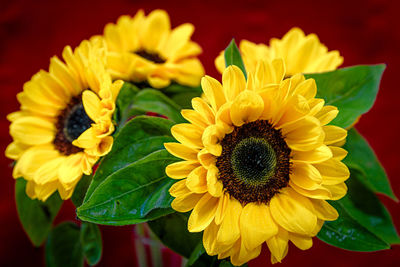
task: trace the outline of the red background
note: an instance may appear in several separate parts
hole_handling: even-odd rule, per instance
[[[329,3],[324,1],[239,1],[241,2],[208,0],[196,2],[184,1],[138,1],[116,0],[107,2],[102,0],[90,1],[67,0],[63,1],[0,1],[0,99],[1,121],[0,150],[3,151],[11,140],[8,133],[9,123],[5,120],[5,115],[19,108],[15,97],[16,93],[22,90],[22,84],[41,68],[47,69],[50,56],[59,55],[65,45],[77,46],[81,40],[102,32],[104,25],[109,22],[114,22],[122,14],[134,15],[139,8],[143,8],[147,13],[156,8],[166,9],[170,14],[173,27],[185,22],[192,22],[197,27],[193,39],[203,47],[204,52],[201,58],[208,74],[218,77],[213,62],[215,57],[228,43],[233,36],[238,40],[245,38],[255,42],[265,42],[272,37],[282,37],[292,26],[299,26],[307,33],[315,32],[330,49],[338,49],[344,57],[344,65],[387,63],[387,69],[384,74],[381,88],[375,106],[367,115],[363,116],[357,127],[372,145],[387,171],[395,193],[400,197],[400,181],[398,177],[400,170],[399,158],[400,144],[398,140],[400,127],[399,118],[399,105],[400,89],[398,83],[400,68],[400,42],[398,8],[393,1],[333,1]],[[33,248],[24,233],[18,220],[14,200],[14,182],[11,175],[10,161],[3,156],[1,158],[0,207],[0,266],[40,266],[44,265],[42,248]],[[400,266],[400,246],[395,246],[390,250],[372,253],[353,253],[332,247],[315,239],[315,244],[310,250],[303,252],[292,246],[287,257],[281,267],[302,264],[309,266],[377,266]],[[103,227],[104,251],[101,266],[135,266],[131,227]],[[393,215],[394,223],[400,228],[400,210],[398,204],[385,197],[380,197]],[[249,266],[261,266],[269,264],[269,254],[264,247],[263,255],[251,262]],[[58,221],[65,218],[74,219],[73,206],[67,202]]]

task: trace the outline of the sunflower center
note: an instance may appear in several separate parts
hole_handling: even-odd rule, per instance
[[[256,184],[261,184],[269,180],[275,171],[276,165],[276,157],[275,152],[269,143],[265,139],[259,138],[251,137],[242,140],[237,144],[232,153],[231,160],[232,168],[236,177],[245,183]]]
[[[144,50],[141,50],[134,52],[136,54],[143,58],[144,58],[155,63],[161,64],[166,62],[165,61],[159,54],[155,53],[150,53]]]
[[[271,198],[283,188],[287,186],[289,181],[290,167],[290,150],[283,138],[281,132],[273,127],[268,121],[260,120],[234,128],[233,132],[225,136],[221,142],[222,148],[222,154],[217,159],[216,165],[219,170],[219,177],[228,193],[244,204],[252,202],[263,203],[268,204]]]
[[[57,131],[54,141],[55,147],[63,154],[68,155],[76,153],[82,151],[82,149],[73,145],[72,142],[76,139],[85,131],[90,128],[93,122],[86,113],[82,103],[82,99],[81,95],[72,98],[67,106],[60,114],[57,119],[56,127]]]

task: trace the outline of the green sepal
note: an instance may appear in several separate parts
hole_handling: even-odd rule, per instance
[[[187,229],[187,225],[189,214],[187,213],[179,213],[175,212],[166,216],[156,219],[158,220],[149,221],[148,224],[150,228],[153,232],[162,242],[165,245],[174,251],[187,258],[189,258],[194,250],[201,240],[202,234],[200,233],[190,233]]]
[[[52,195],[44,202],[37,199],[33,200],[26,195],[26,187],[27,181],[22,178],[16,179],[15,188],[15,198],[19,219],[23,227],[23,228],[33,245],[37,247],[43,244],[51,230],[53,222],[61,207],[63,202],[57,192]]]
[[[230,43],[224,51],[225,65],[227,67],[231,65],[234,65],[241,69],[247,81],[247,74],[245,66],[239,49],[236,44],[234,39],[232,39]]]
[[[343,128],[347,128],[354,124],[359,117],[368,111],[373,105],[377,95],[381,78],[385,67],[384,63],[379,65],[362,65],[339,69],[334,71],[322,73],[306,74],[305,77],[314,79],[317,85],[317,97],[324,99],[326,105],[332,105],[337,107],[339,111],[338,115],[331,123],[332,125],[336,125]]]
[[[85,222],[82,222],[80,232],[80,240],[84,256],[88,264],[91,266],[95,265],[100,262],[102,254],[102,239],[100,230],[97,225]]]
[[[63,222],[54,228],[49,235],[46,245],[45,250],[46,267],[75,267],[84,266],[84,255],[81,244],[80,239],[80,230],[79,226],[74,223],[70,222]]]
[[[359,180],[368,187],[375,193],[381,193],[386,195],[390,197],[396,201],[398,200],[394,194],[390,185],[389,180],[383,168],[371,147],[362,135],[360,135],[356,129],[353,128],[348,131],[346,142],[346,144],[342,147],[348,151],[348,155],[343,162],[350,168],[355,169],[362,173],[363,177],[364,178]]]

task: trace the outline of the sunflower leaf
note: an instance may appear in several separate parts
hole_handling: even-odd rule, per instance
[[[181,107],[162,93],[158,90],[150,89],[143,89],[135,96],[131,107],[134,108],[146,111],[153,112],[164,115],[174,122],[179,123],[186,122],[180,113]]]
[[[84,256],[80,239],[80,230],[78,226],[74,223],[70,222],[65,222],[60,224],[52,230],[48,238],[45,249],[46,262],[46,266],[51,267],[75,267],[84,266]]]
[[[224,52],[225,63],[226,67],[231,66],[229,65],[234,65],[240,68],[242,71],[246,79],[247,79],[247,75],[244,63],[240,53],[240,51],[236,44],[234,39],[232,39],[230,43],[227,47]]]
[[[25,190],[27,182],[22,178],[16,179],[15,190],[15,197],[18,215],[21,223],[32,244],[37,247],[43,244],[47,237],[51,229],[53,221],[61,207],[63,202],[57,193],[55,193],[45,202],[30,199],[26,194]]]
[[[191,100],[196,97],[200,97],[202,93],[202,90],[200,86],[196,87],[190,87],[174,83],[169,86],[165,88],[162,89],[162,92],[168,97],[182,108],[191,108]]]
[[[339,212],[339,218],[334,221],[326,221],[318,234],[318,238],[328,244],[344,249],[352,251],[363,251],[365,252],[389,249],[390,245],[363,226],[348,213],[350,212],[345,209],[340,201],[330,201],[329,203]]]
[[[77,210],[77,214],[80,219],[97,224],[114,225],[123,225],[134,224],[149,221],[173,212],[170,206],[172,199],[168,191],[174,181],[166,176],[164,167],[178,160],[163,149],[154,152],[126,166],[111,174],[95,189],[90,197]]]
[[[400,244],[400,238],[398,235],[394,226],[389,212],[371,190],[360,181],[365,180],[365,176],[359,171],[355,169],[350,169],[351,173],[351,177],[346,182],[349,191],[345,197],[338,201],[351,217],[355,219],[360,224],[374,234],[389,244]]]
[[[195,251],[196,247],[201,241],[201,233],[190,233],[187,228],[187,224],[189,215],[188,213],[179,213],[175,212],[166,216],[156,219],[158,220],[149,221],[148,224],[150,228],[157,237],[168,247],[172,250],[187,258],[191,256],[192,252]]]
[[[129,165],[153,152],[164,148],[164,143],[174,141],[169,130],[173,124],[171,121],[162,118],[145,116],[138,116],[127,123],[114,138],[114,141],[112,149],[100,162],[85,197],[84,202],[88,200],[96,188],[109,176],[115,172]]]
[[[379,65],[362,65],[339,69],[334,71],[322,73],[306,74],[306,78],[313,78],[316,82],[318,90],[317,91],[317,97],[324,99],[327,105],[332,105],[337,107],[339,111],[338,116],[330,123],[345,128],[349,127],[356,122],[357,119],[371,108],[376,98],[379,88],[380,81],[385,67],[384,63]]]
[[[82,222],[80,233],[80,239],[84,256],[85,256],[86,260],[90,266],[96,265],[100,261],[102,253],[102,242],[101,233],[99,227],[95,224],[88,223]]]
[[[92,180],[92,176],[88,175],[83,175],[79,181],[77,185],[74,190],[72,197],[71,195],[71,200],[73,203],[75,207],[77,207],[81,205],[84,199],[85,195]]]
[[[344,160],[344,162],[349,168],[356,169],[363,174],[363,179],[359,180],[374,192],[384,194],[390,197],[397,202],[397,199],[393,192],[389,181],[384,169],[383,169],[373,150],[365,139],[360,135],[356,129],[353,128],[348,131],[347,141],[344,148],[349,152],[347,156]]]
[[[133,84],[128,82],[125,82],[120,90],[116,100],[116,109],[113,115],[113,120],[119,123],[122,119],[124,115],[124,113],[131,103],[131,102],[135,95],[139,92],[139,88],[134,85]]]

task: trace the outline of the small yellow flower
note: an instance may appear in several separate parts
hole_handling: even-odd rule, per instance
[[[201,47],[190,39],[195,27],[188,23],[183,24],[171,30],[169,15],[164,10],[156,10],[152,12],[146,17],[141,9],[133,18],[126,16],[121,16],[116,24],[107,24],[104,31],[104,37],[109,49],[109,71],[114,78],[122,79],[126,81],[141,82],[148,82],[153,88],[160,88],[168,86],[171,81],[190,86],[199,86],[201,77],[205,74],[202,64],[196,56],[202,52]]]
[[[219,259],[229,257],[234,265],[240,265],[258,256],[264,241],[268,245],[273,263],[281,261],[287,254],[289,240],[300,249],[309,249],[312,245],[312,239],[319,231],[325,221],[335,220],[339,214],[325,200],[338,200],[346,194],[347,188],[344,182],[349,176],[348,168],[341,161],[348,153],[340,145],[346,139],[347,131],[339,127],[327,124],[335,118],[338,113],[337,107],[324,105],[324,100],[315,98],[317,89],[314,79],[305,79],[301,73],[285,79],[284,60],[278,59],[273,61],[259,61],[255,72],[249,72],[247,81],[239,68],[230,65],[223,73],[222,84],[207,75],[200,83],[209,103],[200,98],[194,98],[192,102],[193,110],[183,110],[182,114],[190,123],[174,125],[170,132],[181,143],[166,143],[165,147],[172,154],[184,160],[167,166],[166,172],[169,177],[180,180],[170,188],[170,194],[175,198],[171,205],[176,211],[185,212],[192,211],[187,225],[190,232],[203,232],[203,243],[208,255],[218,255]]]
[[[6,149],[6,156],[17,161],[13,173],[14,178],[22,177],[28,181],[26,190],[29,197],[33,199],[37,198],[44,201],[57,190],[63,200],[70,198],[76,185],[83,174],[91,174],[93,166],[100,157],[108,153],[112,147],[114,126],[111,118],[115,108],[115,99],[122,85],[122,81],[112,82],[111,77],[105,70],[106,51],[102,39],[95,38],[90,42],[84,40],[74,52],[69,46],[64,48],[62,55],[65,63],[55,56],[51,59],[48,73],[42,70],[33,76],[31,80],[25,83],[22,92],[18,94],[17,98],[21,105],[20,111],[9,114],[8,118],[11,122],[10,131],[13,141]]]
[[[316,34],[310,34],[306,36],[302,30],[298,28],[293,28],[281,39],[271,38],[269,47],[264,44],[256,44],[246,40],[242,40],[239,45],[243,60],[247,71],[254,72],[258,62],[260,59],[267,60],[272,60],[278,58],[283,58],[286,66],[286,75],[291,76],[297,73],[316,73],[330,71],[334,70],[343,63],[343,59],[337,50],[332,51],[328,51],[327,47],[321,43]],[[215,59],[215,64],[218,70],[222,73],[225,67],[223,52]]]

